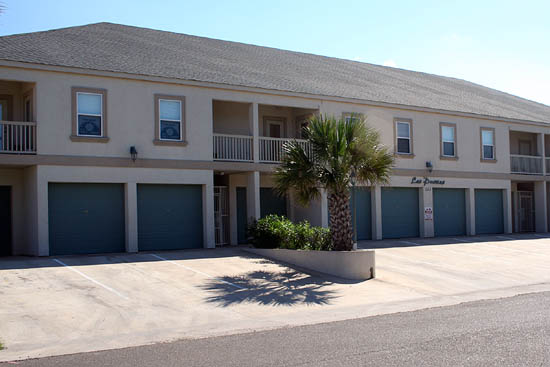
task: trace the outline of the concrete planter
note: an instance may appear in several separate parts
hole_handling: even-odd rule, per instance
[[[314,251],[300,250],[278,249],[268,249],[246,248],[245,250],[263,257],[284,262],[315,271],[324,273],[346,279],[357,280],[367,280],[375,277],[375,254],[374,250],[336,251]]]

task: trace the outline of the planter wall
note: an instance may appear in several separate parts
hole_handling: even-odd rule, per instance
[[[244,250],[264,257],[294,265],[311,270],[324,273],[346,279],[357,280],[363,280],[370,279],[375,277],[375,254],[374,250],[338,251],[312,251],[300,250],[278,249],[266,249],[246,248]]]

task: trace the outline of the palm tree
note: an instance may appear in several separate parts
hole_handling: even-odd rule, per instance
[[[326,189],[328,196],[331,234],[335,250],[346,251],[353,249],[353,232],[350,209],[350,184],[353,176],[360,183],[371,185],[387,183],[394,159],[386,146],[381,145],[379,133],[367,125],[363,116],[355,115],[348,120],[331,117],[313,116],[304,130],[305,136],[311,147],[311,155],[297,141],[291,141],[284,146],[284,153],[281,164],[275,171],[275,186],[278,193],[282,195],[289,191],[294,192],[299,203],[305,206],[320,195],[320,189]]]

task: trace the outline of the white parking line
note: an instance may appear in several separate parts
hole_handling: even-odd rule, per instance
[[[245,288],[235,284],[221,279],[200,271],[196,270],[184,265],[171,260],[165,258],[155,254],[148,254],[156,258],[173,264],[177,266],[179,266],[191,271],[209,278],[215,279],[221,282],[229,285],[239,289],[247,289]]]
[[[108,286],[103,284],[74,268],[57,259],[53,259],[53,261],[57,262],[59,264],[64,266],[88,280],[96,284],[113,293],[124,299],[128,300],[129,298],[120,293],[112,288]]]
[[[464,239],[456,238],[451,238],[454,240],[467,243],[472,243],[472,241]]]
[[[509,237],[503,236],[495,236],[496,238],[508,240],[516,240],[516,238]]]

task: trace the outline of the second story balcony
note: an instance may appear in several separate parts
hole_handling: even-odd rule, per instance
[[[34,83],[4,80],[0,80],[0,154],[36,154],[37,147],[36,126],[34,112]]]
[[[283,156],[283,147],[286,142],[296,140],[309,152],[309,143],[301,138],[303,128],[307,123],[307,118],[316,110],[281,106],[258,105],[258,136],[255,142],[253,134],[254,129],[251,104],[223,101],[213,101],[214,132],[213,137],[213,159],[220,161],[256,162],[265,163],[279,163]]]
[[[544,149],[544,134],[533,133],[518,131],[510,131],[510,172],[517,174],[543,175],[548,164],[546,163],[543,155]]]

